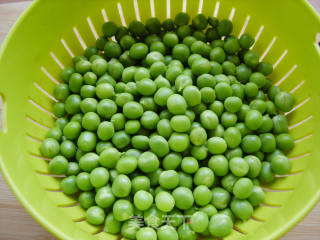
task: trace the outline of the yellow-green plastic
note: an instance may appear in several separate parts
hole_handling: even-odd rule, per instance
[[[151,16],[156,16],[162,20],[184,10],[194,17],[199,11],[211,17],[216,12],[219,19],[228,18],[233,14],[234,34],[239,35],[245,22],[249,20],[245,31],[255,36],[261,33],[253,49],[261,54],[270,49],[263,59],[275,65],[275,69],[271,77],[272,81],[288,91],[292,91],[298,108],[288,115],[290,132],[296,141],[296,146],[289,155],[292,160],[293,168],[289,176],[276,179],[274,184],[266,187],[266,199],[264,204],[255,210],[253,219],[243,223],[238,222],[234,231],[226,239],[276,239],[285,233],[304,217],[319,200],[320,192],[320,127],[320,113],[319,109],[320,97],[320,57],[316,37],[320,29],[320,18],[306,0],[220,0],[145,0],[36,0],[17,22],[11,31],[1,49],[0,70],[0,94],[4,102],[3,119],[3,128],[0,132],[0,167],[5,178],[13,191],[30,214],[47,229],[58,238],[79,240],[98,239],[115,239],[119,237],[106,234],[98,227],[94,227],[84,222],[85,212],[76,204],[76,200],[63,194],[59,189],[59,179],[48,174],[48,161],[39,156],[39,145],[49,127],[53,126],[52,105],[54,101],[46,93],[52,94],[54,86],[60,81],[59,74],[62,66],[71,65],[72,59],[71,55],[81,55],[85,46],[95,45],[95,36],[90,26],[94,26],[96,34],[101,35],[101,27],[105,20],[103,12],[107,18],[121,24],[123,19],[126,24],[137,18],[144,21]],[[79,41],[79,35],[84,42]],[[121,8],[123,15],[119,14]]]

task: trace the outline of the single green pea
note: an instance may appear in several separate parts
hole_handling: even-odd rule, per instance
[[[284,175],[289,173],[291,169],[291,162],[286,156],[282,155],[278,155],[278,156],[273,157],[271,161],[271,167],[273,172],[277,174]]]
[[[220,213],[213,215],[210,219],[209,226],[208,224],[208,229],[211,234],[216,237],[224,237],[230,234],[231,230],[232,232],[233,223],[229,216],[228,216],[224,214],[218,214]]]
[[[176,207],[183,210],[190,208],[193,205],[194,201],[193,195],[191,190],[185,187],[179,187],[175,189],[174,189],[172,193],[173,199],[174,197]]]
[[[205,58],[201,58],[197,59],[193,62],[191,67],[192,71],[192,73],[196,75],[197,76],[210,72],[211,68],[210,62]]]
[[[97,206],[93,206],[89,208],[88,207],[86,214],[86,218],[88,222],[89,223],[95,225],[99,225],[103,223],[105,219],[105,213],[103,208]]]
[[[59,144],[57,140],[53,138],[47,138],[41,143],[40,147],[40,151],[41,155],[48,158],[52,158],[58,155],[60,150],[60,148]]]
[[[292,136],[286,133],[280,133],[276,138],[276,144],[279,149],[282,150],[286,151],[292,149],[294,146],[294,140]]]
[[[215,175],[219,176],[223,176],[227,175],[227,174],[229,170],[229,164],[227,158],[223,155],[217,155],[213,156],[209,159],[208,166],[214,173]]]
[[[224,138],[229,148],[234,148],[240,145],[241,141],[241,134],[239,130],[235,127],[229,127],[224,133]]]
[[[192,230],[189,223],[183,223],[178,229],[178,233],[179,239],[184,240],[196,240],[197,238],[197,233]]]
[[[164,137],[160,136],[151,136],[149,142],[149,146],[153,153],[154,153],[159,157],[163,157],[167,154],[169,153],[169,145],[167,141]]]
[[[103,231],[111,234],[116,234],[120,232],[121,226],[121,222],[115,219],[115,217],[113,213],[110,213],[106,216],[104,228]]]
[[[134,206],[138,209],[142,211],[144,211],[151,207],[151,206],[153,202],[153,196],[151,194],[144,190],[140,190],[136,192],[134,196]]]
[[[109,99],[104,99],[100,101],[97,106],[97,113],[98,113],[100,117],[104,118],[109,119],[117,112],[117,106],[114,101],[113,101]]]
[[[111,147],[106,149],[100,154],[99,159],[99,163],[104,167],[109,168],[113,168],[117,165],[116,164],[120,158],[120,152],[115,148]]]
[[[228,36],[233,30],[233,25],[231,21],[227,19],[225,19],[221,20],[218,24],[217,29],[219,33],[220,36]]]
[[[211,154],[220,154],[224,153],[227,149],[227,144],[225,140],[223,138],[219,137],[212,137],[208,139],[207,144],[208,149]]]
[[[118,131],[117,133],[116,131],[112,138],[112,141],[113,145],[119,149],[122,149],[129,145],[131,140],[130,141],[130,136],[124,131]]]
[[[256,110],[249,110],[246,115],[245,118],[245,123],[247,128],[251,130],[256,130],[260,127],[262,126],[263,120],[262,116],[260,112]]]
[[[178,234],[174,227],[173,227],[169,225],[164,225],[157,229],[157,236],[159,240],[178,240],[179,238]],[[173,216],[171,211],[170,216]],[[170,222],[171,224],[172,219],[171,217]]]
[[[131,191],[131,182],[129,178],[125,175],[121,174],[117,176],[116,177],[112,183],[112,193],[117,197],[125,197],[129,195]]]
[[[154,171],[158,168],[160,163],[159,162],[158,158],[154,153],[150,152],[145,152],[141,154],[138,160],[138,166],[141,171],[146,173],[150,173]]]
[[[66,140],[62,142],[60,146],[60,151],[63,156],[67,158],[69,158],[69,159],[74,157],[76,153],[76,146],[73,142],[69,140]]]
[[[195,201],[198,206],[205,206],[211,202],[212,198],[212,193],[208,187],[204,185],[199,185],[193,190],[193,194],[194,198]]]
[[[95,203],[94,196],[95,196],[93,192],[82,192],[79,196],[78,200],[80,204],[80,205],[83,209],[87,209],[95,205]]]
[[[156,129],[158,123],[160,119],[157,113],[156,113],[152,111],[147,111],[143,113],[140,120],[141,124],[144,128],[149,130]]]
[[[175,200],[173,196],[168,192],[164,191],[158,192],[155,198],[155,203],[157,207],[160,211],[167,212],[169,212],[174,208],[175,204]],[[173,171],[172,169],[171,171]]]
[[[206,167],[202,167],[198,169],[194,176],[194,184],[198,186],[200,185],[204,185],[208,187],[210,187],[213,185],[215,178],[213,171],[210,168]]]
[[[261,169],[259,176],[259,180],[266,183],[270,183],[274,181],[275,177],[275,175],[272,170],[272,166],[270,162],[264,162],[266,161],[262,162]]]
[[[65,178],[60,182],[60,186],[62,190],[65,194],[70,195],[74,194],[79,191],[76,183],[76,176],[69,176]]]
[[[199,163],[198,162],[195,158],[191,157],[184,157],[182,160],[181,165],[181,169],[186,173],[192,174],[198,171],[199,167]]]
[[[120,199],[116,201],[113,206],[113,213],[116,220],[120,221],[124,221],[130,219],[133,215],[133,206],[131,202],[127,200],[123,199]]]
[[[212,190],[212,199],[211,203],[215,208],[220,209],[225,209],[228,205],[230,201],[231,197],[229,192],[226,190],[222,188],[218,187],[214,187]]]
[[[263,190],[260,186],[253,186],[253,189],[251,194],[248,199],[252,206],[255,207],[257,206],[264,201],[265,197],[265,194]]]
[[[193,146],[191,149],[191,155],[198,160],[205,160],[207,158],[208,154],[208,148],[204,145],[200,146]]]
[[[197,128],[193,128],[190,132],[190,141],[191,141],[193,145],[197,146],[201,146],[202,145],[206,142],[207,138],[207,134],[205,130],[206,129],[204,129],[200,127],[195,127]]]
[[[230,171],[236,176],[240,177],[244,176],[248,173],[249,169],[249,165],[245,159],[239,157],[235,157],[231,159],[230,158],[229,165]]]
[[[266,153],[270,153],[274,151],[275,150],[277,145],[276,143],[276,139],[273,134],[269,133],[265,133],[260,135],[261,145],[261,151]]]
[[[129,174],[135,171],[137,167],[138,163],[138,161],[136,157],[132,156],[122,156],[117,162],[116,166],[116,170],[121,174]]]
[[[232,200],[230,205],[231,207],[231,209],[234,215],[240,219],[245,221],[251,217],[253,212],[253,208],[249,201],[245,200],[236,199],[236,198]]]
[[[241,178],[235,182],[233,190],[234,195],[239,199],[245,199],[249,197],[252,193],[253,191],[253,185],[252,181],[248,178]]]
[[[231,97],[232,95],[232,90],[229,84],[225,82],[219,82],[221,83],[217,83],[215,87],[215,91],[217,99],[223,101],[221,100],[225,100],[227,97]]]
[[[190,17],[187,13],[183,12],[181,12],[177,14],[174,19],[174,24],[178,26],[187,25],[188,25],[189,19],[190,21]]]
[[[163,43],[168,47],[174,47],[177,43],[178,45],[179,40],[177,35],[173,32],[167,32],[169,33],[165,33],[162,40],[163,40]]]
[[[153,95],[157,88],[155,82],[150,79],[145,78],[137,82],[136,87],[137,85],[137,90],[141,95],[148,96]]]
[[[274,100],[275,104],[279,110],[283,111],[284,112],[288,112],[293,108],[294,104],[295,103],[294,98],[292,94],[284,91],[283,91],[276,94]]]
[[[244,152],[247,153],[253,153],[258,151],[261,147],[261,142],[260,138],[256,135],[246,135],[242,140],[241,146]]]
[[[245,159],[249,167],[249,169],[247,175],[248,177],[252,178],[256,178],[259,174],[261,170],[261,163],[260,159],[253,155],[247,155],[247,156],[243,158]]]
[[[250,34],[246,33],[245,34],[241,34],[243,35],[241,36],[239,42],[242,49],[248,49],[253,45],[255,40],[254,39]]]
[[[49,169],[50,173],[59,175],[61,174],[65,174],[67,170],[68,166],[68,160],[63,156],[58,156],[60,155],[56,156],[49,162]]]
[[[130,119],[136,119],[142,116],[143,112],[143,107],[138,103],[134,101],[130,101],[132,102],[125,103],[123,107],[123,112],[126,117]]]
[[[70,162],[69,161],[68,166],[66,173],[66,176],[75,176],[80,172],[80,168],[78,163],[74,162]]]
[[[166,106],[168,98],[172,95],[173,95],[173,91],[169,88],[165,87],[162,87],[158,89],[154,95],[154,99],[155,103],[156,103],[160,106]]]
[[[273,67],[270,63],[266,62],[260,62],[257,66],[256,70],[266,76],[272,73],[273,69]]]

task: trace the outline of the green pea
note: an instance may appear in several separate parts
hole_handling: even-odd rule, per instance
[[[218,24],[217,28],[220,36],[228,36],[233,30],[233,25],[231,21],[227,19],[222,19],[224,20],[221,20]]]
[[[99,163],[104,167],[109,168],[113,168],[117,165],[116,164],[120,158],[120,154],[118,150],[115,148],[112,147],[105,149],[100,155],[99,159]]]
[[[204,185],[208,187],[210,187],[213,185],[215,178],[213,171],[210,168],[206,167],[200,167],[196,173],[195,172],[194,179],[194,184],[198,186],[200,185]]]
[[[260,181],[267,183],[269,183],[273,182],[275,178],[274,174],[272,170],[272,166],[270,162],[262,162],[261,169],[259,176]]]
[[[124,131],[118,131],[117,133],[116,131],[112,138],[112,142],[116,148],[117,147],[118,149],[122,149],[129,145],[130,141],[130,136]]]
[[[159,166],[159,161],[157,157],[154,153],[150,152],[145,152],[141,154],[138,160],[138,166],[142,172],[149,173],[155,171]]]
[[[271,167],[273,172],[277,174],[284,175],[289,173],[291,169],[291,162],[286,156],[282,155],[278,155],[278,156],[273,157],[271,161]]]
[[[252,193],[253,191],[253,185],[252,181],[248,178],[241,178],[235,182],[233,190],[234,195],[239,199],[245,199],[249,197]]]
[[[233,223],[229,216],[228,216],[224,214],[216,214],[211,217],[208,227],[209,232],[214,236],[217,237],[224,237],[228,235],[232,231]]]
[[[236,176],[240,177],[244,176],[248,173],[249,169],[249,165],[245,159],[238,157],[233,157],[229,162],[229,167],[231,172]]]
[[[260,159],[253,155],[249,155],[245,157],[244,157],[249,167],[249,169],[247,175],[248,177],[252,178],[256,178],[259,174],[261,170],[261,163]]]
[[[113,101],[109,99],[104,99],[100,101],[97,106],[97,113],[103,118],[110,119],[112,115],[114,115],[117,111],[117,106],[114,101]]]
[[[294,141],[291,135],[290,135],[286,133],[281,133],[283,134],[279,134],[276,138],[276,142],[277,146],[280,150],[284,150],[284,151],[292,149],[294,145]]]
[[[293,107],[295,102],[294,99],[293,95],[291,93],[285,92],[284,91],[276,94],[275,97],[274,102],[275,100],[275,105],[276,105],[278,109],[284,112],[289,112]]]
[[[157,208],[155,205],[152,205],[149,209],[144,212],[144,220],[147,226],[154,227],[158,227],[162,224],[165,219],[164,217],[165,213]]]
[[[70,140],[66,140],[62,142],[60,146],[60,150],[61,154],[67,158],[69,158],[69,159],[74,157],[76,153],[76,148],[75,144],[71,141]]]
[[[156,129],[158,123],[160,119],[156,112],[151,111],[147,111],[143,113],[140,120],[141,124],[144,128],[149,130]]]
[[[112,234],[116,234],[120,232],[121,226],[121,222],[115,219],[115,217],[113,213],[110,213],[106,216],[104,228],[104,232],[106,232]]]
[[[190,208],[193,205],[194,201],[193,195],[191,190],[185,187],[177,187],[172,193],[172,195],[175,201],[176,207],[183,210]]]
[[[74,193],[78,192],[78,188],[76,182],[76,177],[74,176],[68,176],[61,181],[60,186],[62,190],[65,194],[69,195],[76,194]]]
[[[66,172],[66,176],[73,176],[77,175],[80,171],[80,168],[78,163],[74,162],[69,162],[68,165],[68,167]]]
[[[212,198],[212,193],[208,187],[204,185],[199,185],[193,190],[193,194],[195,202],[198,206],[207,206],[208,203],[211,202]]]
[[[261,145],[261,151],[267,153],[273,152],[276,148],[276,139],[273,134],[269,133],[265,133],[260,135]],[[278,136],[277,137],[278,139]]]
[[[246,115],[245,118],[245,123],[247,128],[251,130],[256,130],[260,127],[262,126],[263,120],[262,116],[260,112],[256,110],[249,110]]]
[[[265,197],[265,194],[261,187],[257,186],[253,186],[253,189],[251,194],[248,199],[252,206],[255,207],[257,206],[264,201]]]
[[[234,215],[244,221],[248,219],[252,216],[253,211],[253,207],[252,206],[247,200],[233,199],[231,202],[231,209]]]
[[[177,94],[173,94],[172,96],[171,94],[167,100],[167,107],[169,111],[173,114],[184,114],[186,110],[187,106],[186,101],[181,95]]]
[[[207,73],[209,73],[211,69],[210,62],[205,58],[200,58],[198,59],[197,59],[193,62],[191,67],[192,71],[192,73],[196,75],[197,76]]]
[[[157,236],[159,240],[178,240],[179,238],[178,234],[174,227],[167,225],[165,225],[158,228],[157,232]],[[172,214],[169,215],[172,216]]]
[[[134,239],[136,237],[136,233],[137,233],[141,226],[139,219],[137,219],[133,218],[133,219],[126,220],[122,225],[121,230],[121,234],[125,237],[130,239]]]
[[[226,157],[222,155],[216,155],[214,156],[213,156],[209,159],[208,166],[214,173],[215,175],[219,176],[223,176],[227,175],[227,174],[229,170],[229,165],[228,161]]]
[[[58,155],[60,150],[59,144],[57,140],[53,138],[47,138],[41,143],[40,147],[40,151],[41,155],[48,158],[52,158]]]
[[[131,202],[127,200],[123,199],[120,199],[116,201],[113,206],[113,213],[116,220],[120,221],[124,221],[130,219],[133,215],[133,206]]]
[[[60,155],[56,156],[49,162],[49,167],[50,173],[59,175],[61,174],[65,174],[67,170],[68,166],[68,160],[63,156],[58,156]]]
[[[105,219],[105,214],[104,210],[100,207],[96,206],[91,206],[93,207],[88,208],[86,214],[86,218],[88,222],[89,223],[95,225],[99,225],[103,223]]]
[[[226,98],[231,96],[232,94],[232,90],[229,84],[224,82],[221,82],[216,84],[215,89],[216,96],[218,100],[225,100]]]
[[[163,43],[168,47],[172,47],[176,45],[177,43],[178,45],[179,40],[177,35],[176,34],[172,32],[167,32],[169,33],[165,33],[165,35],[163,37]]]
[[[126,117],[130,119],[136,119],[142,116],[143,112],[143,107],[138,103],[134,101],[130,101],[132,102],[125,103],[123,107],[123,112]]]
[[[212,137],[208,139],[207,143],[208,149],[211,154],[220,154],[224,153],[227,149],[227,145],[225,140],[223,138],[219,137]]]
[[[79,202],[81,207],[85,209],[87,209],[91,207],[92,205],[93,207],[95,203],[94,196],[95,196],[93,192],[82,192],[79,196],[78,200]]]
[[[272,73],[273,69],[273,67],[270,63],[266,62],[260,62],[257,66],[256,70],[266,76]]]
[[[211,203],[215,208],[220,209],[225,209],[228,205],[230,201],[231,197],[228,191],[224,189],[219,187],[216,187],[212,189],[212,199]]]
[[[253,153],[258,151],[261,147],[261,141],[259,137],[255,135],[248,135],[243,138],[241,145],[242,148],[245,153]]]
[[[169,153],[169,146],[167,141],[164,137],[160,136],[153,136],[150,138],[149,145],[151,150],[159,157],[163,157],[167,154]]]
[[[178,26],[187,25],[188,25],[189,19],[190,21],[190,17],[187,13],[183,12],[181,12],[177,14],[174,19],[174,24]]]
[[[153,228],[149,227],[144,227],[139,229],[136,235],[136,239],[139,240],[156,240],[157,238],[157,234],[155,230]]]

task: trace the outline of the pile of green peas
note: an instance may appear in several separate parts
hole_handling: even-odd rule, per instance
[[[111,234],[121,234],[128,239],[149,240],[194,240],[201,236],[225,237],[230,233],[237,219],[245,221],[252,216],[254,208],[264,201],[264,192],[259,183],[271,183],[277,174],[284,175],[290,172],[291,164],[286,154],[294,145],[293,139],[288,133],[288,122],[283,113],[292,110],[294,103],[293,95],[272,84],[267,76],[272,73],[273,67],[269,62],[259,62],[259,55],[251,49],[255,39],[246,33],[239,38],[232,35],[233,27],[232,22],[198,14],[191,21],[188,13],[179,13],[172,19],[166,19],[162,23],[156,18],[150,18],[144,23],[134,20],[127,28],[110,21],[105,23],[102,28],[104,35],[97,39],[96,46],[87,47],[83,56],[73,57],[73,67],[66,67],[61,74],[62,83],[58,84],[54,90],[54,96],[58,101],[52,108],[57,119],[53,128],[49,130],[39,149],[43,156],[51,159],[49,167],[51,173],[66,176],[60,183],[63,192],[78,198],[81,207],[86,210],[86,220],[93,225],[104,225],[104,231]]]

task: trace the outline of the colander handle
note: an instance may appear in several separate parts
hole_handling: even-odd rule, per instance
[[[6,133],[6,120],[5,122],[6,116],[6,100],[4,94],[0,92],[0,136],[5,133]]]

